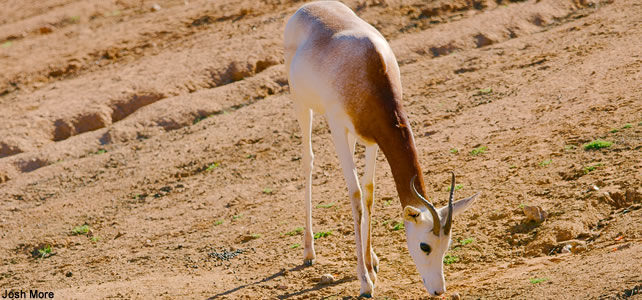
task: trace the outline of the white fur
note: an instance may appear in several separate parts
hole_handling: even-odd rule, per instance
[[[311,179],[314,158],[311,142],[311,131],[313,113],[323,114],[327,119],[346,182],[351,201],[354,222],[357,259],[357,274],[361,284],[360,293],[367,296],[372,294],[376,280],[376,269],[378,265],[378,259],[372,249],[369,235],[370,217],[374,195],[374,174],[376,157],[378,146],[359,138],[352,122],[346,113],[341,100],[345,97],[341,86],[334,81],[334,72],[341,72],[343,64],[350,61],[349,57],[333,57],[324,67],[325,72],[320,72],[309,55],[322,55],[313,51],[299,51],[299,48],[305,47],[309,37],[309,24],[301,24],[296,12],[287,23],[284,36],[286,63],[291,94],[294,99],[295,112],[302,131],[304,173],[306,178],[305,201],[306,220],[304,234],[304,263],[313,264],[315,256],[311,216]],[[366,37],[389,49],[388,45],[382,37],[374,32],[369,25],[353,14],[355,18],[364,23],[364,30],[342,32],[340,38],[351,39],[358,39]],[[366,159],[365,172],[360,185],[353,157],[354,145],[358,138],[366,147]],[[360,55],[359,49],[351,49],[351,53],[356,56]],[[372,186],[371,192],[364,194],[368,185]],[[328,1],[327,5],[338,5]]]
[[[443,224],[437,224],[441,228],[439,237],[432,233],[433,223],[432,217],[429,211],[425,208],[419,209],[408,205],[404,210],[404,216],[408,249],[422,278],[424,286],[431,295],[436,296],[446,292],[445,278],[443,271],[443,260],[451,242],[451,234],[443,231]],[[453,218],[462,213],[469,208],[479,195],[478,193],[470,197],[456,201],[453,205]],[[447,214],[448,207],[445,206],[437,210],[441,220],[445,221]],[[432,248],[431,252],[427,255],[421,250],[419,245],[423,242],[427,244]],[[418,216],[415,215],[419,212]]]

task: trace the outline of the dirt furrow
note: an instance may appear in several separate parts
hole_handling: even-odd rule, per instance
[[[51,290],[63,298],[158,298],[269,299],[352,298],[358,294],[352,216],[345,185],[328,128],[321,115],[314,119],[313,224],[318,262],[312,267],[301,266],[304,185],[301,176],[301,135],[294,115],[282,63],[281,36],[284,19],[302,4],[298,1],[121,1],[98,3],[87,1],[47,1],[27,8],[12,0],[3,1],[22,11],[0,13],[8,19],[0,26],[27,33],[0,50],[0,60],[10,66],[5,75],[25,74],[25,82],[0,89],[0,250],[0,287]],[[464,298],[622,298],[639,296],[640,275],[632,261],[640,257],[642,205],[641,174],[642,125],[639,80],[641,62],[639,17],[642,7],[635,1],[348,1],[348,5],[388,37],[400,62],[405,106],[412,126],[430,200],[440,207],[447,202],[449,171],[457,172],[456,198],[483,192],[474,208],[453,220],[453,241],[444,266],[449,293],[457,292]],[[372,244],[381,261],[375,299],[417,299],[426,292],[408,254],[395,187],[386,159],[378,156]],[[41,35],[38,21],[55,22],[78,14],[81,19]],[[538,206],[548,213],[544,222],[528,221],[523,207]],[[363,166],[364,150],[358,145],[355,155],[358,167]],[[332,284],[318,283],[321,273],[335,276]],[[72,58],[78,59],[78,69],[65,71]],[[101,14],[90,21],[80,8]],[[44,53],[31,59],[32,48]],[[93,31],[79,40],[85,27]]]

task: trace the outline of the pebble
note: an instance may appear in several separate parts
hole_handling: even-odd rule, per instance
[[[67,277],[72,277],[73,275],[74,274],[70,271],[69,271],[64,275]]]
[[[523,210],[524,213],[528,220],[531,220],[536,222],[539,223],[543,222],[547,217],[548,213],[538,206],[530,206],[524,205]]]
[[[284,285],[280,284],[282,285],[277,285],[277,287],[275,288],[282,290],[287,290],[288,288],[288,286],[286,285]]]
[[[460,300],[461,297],[460,296],[458,292],[456,292],[451,295],[451,300]]]
[[[161,10],[161,6],[157,3],[155,3],[152,5],[152,9],[153,11],[157,11]]]
[[[320,279],[320,284],[328,284],[334,282],[334,278],[333,275],[329,274],[323,274]]]
[[[560,251],[562,253],[571,253],[576,254],[584,252],[587,250],[586,243],[585,241],[579,240],[569,240],[567,241],[561,242],[561,243],[557,245],[563,245],[563,246]]]
[[[40,27],[39,30],[40,34],[47,34],[53,32],[53,28],[50,26],[42,26],[44,27]]]
[[[571,249],[572,253],[577,254],[577,253],[581,253],[587,251],[587,249],[585,245],[576,245]]]

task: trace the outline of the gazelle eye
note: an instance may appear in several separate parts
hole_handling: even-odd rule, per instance
[[[427,254],[429,254],[431,252],[431,248],[428,244],[424,243],[420,243],[420,249]]]

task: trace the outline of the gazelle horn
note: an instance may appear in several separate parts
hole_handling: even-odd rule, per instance
[[[450,234],[450,233],[452,226],[453,200],[454,196],[455,184],[455,176],[454,172],[451,171],[452,176],[450,192],[449,198],[448,209],[448,213],[444,227],[444,232],[446,235]]]
[[[415,175],[411,180],[411,188],[414,193],[418,199],[420,199],[426,207],[427,207],[431,214],[433,219],[433,227],[432,231],[436,236],[440,236],[440,224],[441,224],[439,216],[434,206],[427,200],[421,195],[417,192],[414,182],[417,175]]]

